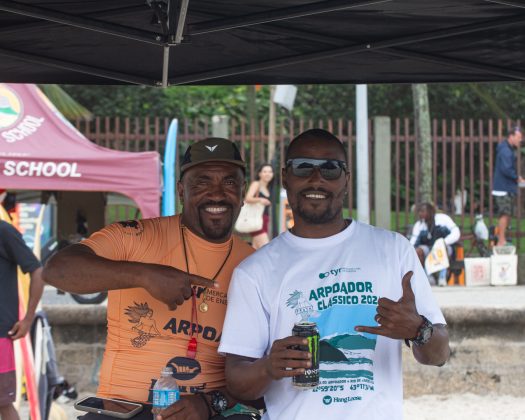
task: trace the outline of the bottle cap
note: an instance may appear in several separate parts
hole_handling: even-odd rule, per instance
[[[164,367],[162,370],[162,375],[167,375],[171,376],[173,373],[173,368],[171,367]]]

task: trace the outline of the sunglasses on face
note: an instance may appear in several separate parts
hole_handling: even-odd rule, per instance
[[[326,180],[334,180],[339,179],[343,171],[347,174],[347,167],[345,162],[343,161],[332,159],[295,158],[287,160],[286,167],[291,167],[293,175],[305,178],[311,176],[315,168],[319,168],[321,176]]]

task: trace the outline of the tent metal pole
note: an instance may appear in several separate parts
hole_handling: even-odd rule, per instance
[[[523,4],[523,2],[508,0],[483,0],[490,3],[492,3],[502,5],[519,8],[525,8],[525,4]]]
[[[339,38],[313,32],[309,32],[302,30],[289,28],[288,26],[283,26],[287,23],[282,24],[267,24],[254,29],[250,29],[246,28],[245,30],[255,30],[260,32],[281,34],[286,35],[300,39],[304,39],[335,46],[342,46],[348,43],[348,39]],[[202,19],[210,18],[218,16],[217,14],[211,15],[210,13],[206,13],[199,10],[192,9],[192,17],[199,17]],[[226,15],[220,15],[220,17],[224,17]],[[241,30],[245,28],[238,28]]]
[[[333,0],[331,1],[325,1],[303,5],[270,10],[237,17],[214,20],[190,25],[189,35],[199,35],[251,26],[284,20],[288,20],[297,18],[349,9],[388,2],[393,0],[356,0],[352,1],[344,0]]]
[[[36,22],[26,23],[19,25],[11,25],[6,27],[0,28],[0,35],[23,32],[45,29],[58,27],[61,24],[49,21],[34,21]],[[114,9],[101,12],[98,12],[82,15],[83,17],[98,18],[108,18],[116,16],[122,16],[131,13],[135,13],[144,10],[144,6],[129,6],[118,10]]]
[[[89,18],[67,14],[47,9],[9,1],[4,0],[0,0],[0,10],[21,15],[54,22],[87,30],[98,32],[123,38],[156,45],[163,45],[165,41],[164,37],[160,34],[145,31],[120,25],[105,22]]]
[[[161,87],[165,88],[168,87],[168,79],[169,65],[170,47],[166,45],[163,49],[163,57],[162,74],[162,78]]]
[[[136,76],[93,67],[64,61],[36,55],[0,48],[0,55],[2,55],[18,59],[29,62],[72,71],[95,76],[107,79],[140,85],[144,85],[155,86],[156,84],[154,80]]]
[[[480,71],[486,73],[505,77],[516,80],[525,80],[525,72],[521,72],[515,70],[475,63],[465,61],[441,56],[437,56],[416,52],[409,51],[402,49],[386,49],[375,51],[376,53],[386,55],[414,59],[421,61],[447,65],[454,67],[462,68],[470,70]]]
[[[189,0],[181,0],[181,4],[179,14],[178,22],[176,27],[175,36],[172,44],[180,44],[182,41],[185,27],[188,8]],[[172,39],[169,39],[169,42],[172,43]],[[172,30],[170,26],[170,34]],[[175,0],[171,0],[172,2]],[[171,7],[171,2],[170,5]]]
[[[380,41],[368,44],[353,45],[310,53],[257,62],[198,73],[176,77],[170,80],[170,84],[175,85],[192,83],[263,70],[283,67],[345,55],[349,55],[379,50],[426,41],[451,37],[468,33],[472,33],[494,28],[517,25],[525,22],[525,14],[504,18],[475,24],[449,28]]]

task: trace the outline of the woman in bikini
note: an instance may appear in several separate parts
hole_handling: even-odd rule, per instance
[[[273,168],[269,163],[264,163],[259,166],[255,180],[251,184],[245,198],[245,202],[254,204],[255,203],[262,203],[265,207],[263,218],[263,225],[261,229],[255,232],[251,232],[250,234],[252,238],[252,245],[256,250],[269,242],[268,228],[269,224],[269,211],[271,203],[270,199],[272,183],[274,176]]]

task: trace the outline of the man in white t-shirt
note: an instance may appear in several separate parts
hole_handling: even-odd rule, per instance
[[[418,206],[418,220],[413,227],[410,239],[411,244],[416,248],[416,252],[423,268],[425,265],[425,260],[436,240],[442,238],[447,248],[448,257],[452,256],[453,250],[452,246],[460,239],[460,230],[452,218],[443,213],[436,213],[435,207],[430,203],[423,203]],[[446,268],[438,273],[439,286],[446,286]],[[429,275],[429,280],[430,284],[435,284],[434,278]]]
[[[282,172],[283,182],[294,217],[295,226],[243,261],[235,270],[228,294],[228,307],[219,352],[226,354],[226,373],[228,389],[239,398],[251,400],[264,396],[267,408],[264,419],[337,419],[398,420],[402,418],[402,385],[401,350],[404,340],[412,340],[412,352],[419,363],[442,366],[449,357],[448,335],[443,316],[433,297],[423,269],[411,244],[399,234],[343,218],[343,203],[349,180],[346,154],[342,143],[333,135],[323,130],[316,129],[306,131],[293,140],[286,154],[286,165]],[[317,388],[304,391],[292,387],[292,377],[302,373],[311,366],[311,353],[290,348],[308,343],[304,338],[291,336],[293,325],[302,321],[315,322],[320,332],[320,383]]]

